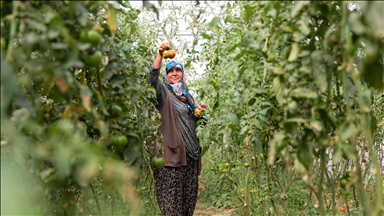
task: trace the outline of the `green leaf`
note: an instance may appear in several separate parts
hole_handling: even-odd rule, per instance
[[[249,131],[248,127],[247,126],[243,126],[245,127],[242,127],[239,133],[241,135],[242,135]]]
[[[238,119],[237,114],[233,113],[229,113],[227,117],[230,123],[233,124],[238,124],[239,120]]]
[[[384,35],[384,24],[383,26],[384,18],[383,16],[384,12],[384,2],[382,1],[371,1],[367,2],[361,1],[362,2],[357,1],[356,4],[358,4],[362,7],[362,4],[366,4],[367,7],[362,8],[363,13],[366,19],[366,23],[369,25],[370,29],[372,32],[372,36],[377,39],[382,38],[382,35]]]
[[[343,123],[345,124],[340,125],[340,126],[337,131],[338,131],[339,139],[343,142],[350,138],[352,136],[357,133],[357,129],[354,124],[347,122]]]
[[[267,107],[269,108],[266,108],[260,111],[261,116],[262,115],[266,115],[269,109],[271,109],[271,107]]]
[[[25,17],[24,22],[27,24],[32,28],[38,31],[45,32],[47,31],[47,27],[42,23],[31,19],[30,18],[26,18]]]
[[[344,154],[349,158],[353,160],[357,160],[358,158],[358,153],[356,149],[356,146],[350,145],[342,145],[343,151]]]
[[[16,124],[22,124],[27,121],[30,117],[30,113],[27,109],[23,108],[22,108],[15,110],[12,114],[12,116],[11,121],[12,121]]]
[[[263,128],[259,120],[258,119],[254,119],[254,125],[260,130],[264,129]]]
[[[54,158],[58,176],[62,178],[70,174],[71,164],[70,160],[73,153],[68,147],[61,146],[63,147],[59,147],[55,152],[55,156]]]
[[[118,74],[114,74],[110,80],[111,85],[112,87],[116,87],[123,84],[124,82],[125,84],[125,80],[126,76],[124,75]]]
[[[15,85],[14,84],[14,77],[10,65],[5,61],[4,56],[2,51],[1,54],[1,87],[4,89],[8,89],[5,91],[1,91],[1,113],[3,114],[5,110],[6,109],[7,109],[12,99]]]
[[[377,61],[371,62],[365,61],[362,66],[362,71],[361,75],[364,81],[370,86],[374,88],[379,90],[383,89],[384,85],[383,81],[384,77],[384,72],[383,74],[384,68],[384,67],[378,60],[376,57]]]
[[[214,17],[209,24],[212,28],[217,26],[220,20],[220,18],[218,17]]]
[[[116,33],[117,27],[117,21],[116,14],[116,10],[112,4],[108,4],[106,16],[107,16],[107,21],[111,34],[112,41],[114,38]]]
[[[291,51],[288,59],[289,62],[295,61],[297,59],[299,51],[299,47],[297,43],[293,43],[291,47]]]
[[[203,33],[202,36],[204,39],[210,39],[213,38],[209,35],[205,33]]]
[[[313,120],[315,121],[311,121],[310,124],[310,126],[315,134],[317,135],[315,136],[320,136],[320,135],[323,130],[323,125],[321,121]]]
[[[267,13],[267,15],[271,16],[273,19],[276,19],[276,15],[277,13],[276,9],[271,9],[273,10],[269,10]]]
[[[305,170],[309,170],[310,165],[311,167],[312,159],[312,152],[309,151],[309,146],[305,144],[304,144],[299,147],[297,155],[299,162],[307,169]]]
[[[305,98],[316,99],[318,96],[316,92],[310,89],[304,87],[300,87],[295,89],[289,94],[293,97],[301,98]]]
[[[151,10],[155,12],[156,14],[158,20],[159,18],[159,12],[155,5],[154,5],[147,0],[143,0],[142,3],[143,1],[143,7]]]
[[[280,152],[277,152],[278,146],[281,146],[283,143],[283,141],[285,138],[286,137],[284,133],[280,131],[280,132],[275,133],[272,140],[270,142],[270,146],[268,154],[268,158],[267,160],[270,165],[274,164],[275,159],[276,155]]]
[[[281,107],[282,103],[283,105],[284,99],[283,93],[284,87],[284,83],[279,80],[282,79],[280,76],[278,76],[273,79],[273,84],[272,88],[275,93],[276,99]]]
[[[254,8],[249,6],[250,5],[245,5],[244,7],[245,11],[245,15],[244,20],[249,20],[249,19],[253,14],[254,12]]]
[[[298,24],[298,28],[303,35],[306,36],[311,32],[310,28],[309,28],[307,23],[305,21],[301,20],[299,20],[297,24]]]
[[[290,14],[293,19],[303,7],[304,6],[310,3],[310,1],[295,1],[294,3],[294,7],[292,9]]]
[[[351,26],[351,30],[357,35],[361,35],[365,34],[366,30],[365,26],[363,24],[360,19],[362,17],[356,12],[349,14],[349,19]]]

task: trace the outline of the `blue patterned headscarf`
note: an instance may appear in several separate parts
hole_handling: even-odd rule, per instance
[[[183,71],[183,76],[182,80],[178,83],[169,84],[168,82],[163,82],[164,84],[176,98],[183,102],[187,107],[189,111],[189,116],[193,116],[196,105],[194,99],[185,86],[185,78],[183,65],[180,62],[173,60],[167,64],[165,70],[166,72],[165,77],[167,81],[167,76],[166,76],[171,69],[175,67],[179,68]]]
[[[183,72],[184,75],[184,72],[183,65],[179,62],[175,60],[173,60],[169,62],[166,66],[165,71],[166,69],[166,73],[167,75],[169,71],[174,67],[180,68]]]

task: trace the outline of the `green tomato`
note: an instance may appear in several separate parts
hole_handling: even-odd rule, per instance
[[[100,43],[101,39],[101,36],[97,31],[93,30],[89,30],[87,33],[87,42],[91,43],[93,45],[91,46],[96,46]]]
[[[68,135],[73,133],[73,130],[74,128],[72,123],[68,121],[64,120],[62,121],[60,121],[56,124],[51,127],[52,134],[53,133],[59,135]]]
[[[1,38],[1,50],[6,49],[6,40],[3,38]]]
[[[344,188],[347,186],[348,182],[349,181],[345,178],[342,178],[340,181],[340,185],[343,189]]]
[[[264,156],[261,152],[259,155],[260,160],[264,160]]]
[[[112,105],[111,110],[112,117],[119,117],[119,115],[121,115],[123,111],[121,107],[117,105],[113,104],[115,105]]]
[[[127,137],[123,135],[116,135],[111,138],[111,142],[113,146],[120,149],[121,148],[125,147],[127,145],[128,141]]]
[[[152,165],[156,168],[158,169],[164,167],[165,163],[165,160],[161,157],[153,157],[151,160]]]
[[[87,65],[96,67],[100,65],[101,63],[102,57],[102,53],[99,51],[97,51],[91,55],[85,57],[84,60],[84,61]]]
[[[80,35],[79,36],[80,41],[85,42],[87,42],[87,37],[88,39],[87,34],[87,32],[85,31],[81,31]]]
[[[243,166],[247,168],[248,167],[251,165],[248,163],[244,163]]]

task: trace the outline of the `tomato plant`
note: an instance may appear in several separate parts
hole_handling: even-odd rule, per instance
[[[210,108],[208,124],[199,132],[212,159],[237,161],[244,163],[243,159],[252,160],[250,178],[240,178],[249,175],[244,171],[232,175],[238,185],[255,185],[259,191],[267,185],[269,189],[255,198],[246,193],[242,199],[245,204],[238,214],[298,214],[292,206],[289,199],[282,199],[292,194],[293,184],[299,184],[308,196],[301,206],[306,206],[300,210],[308,213],[325,215],[329,212],[336,213],[340,184],[335,184],[351,170],[356,171],[354,177],[346,177],[348,181],[347,186],[356,196],[340,197],[364,214],[382,212],[379,202],[367,202],[362,181],[368,181],[374,175],[374,183],[382,190],[383,180],[382,176],[383,168],[381,163],[382,153],[382,131],[377,124],[383,117],[383,111],[375,108],[377,104],[382,106],[383,72],[383,50],[377,49],[368,55],[369,47],[382,46],[383,42],[378,35],[382,35],[383,27],[377,28],[378,22],[362,24],[367,20],[381,20],[379,10],[369,14],[368,8],[381,7],[381,3],[363,4],[328,2],[298,2],[292,3],[262,2],[225,3],[222,14],[228,15],[214,17],[206,24],[198,20],[192,21],[190,25],[198,26],[194,41],[200,41],[202,36],[206,41],[200,44],[204,50],[190,56],[195,62],[204,61],[206,70],[195,86]],[[369,153],[378,157],[372,162],[366,159],[366,153],[357,149],[359,142],[364,144]],[[376,32],[376,36],[365,33],[367,29]],[[250,202],[256,203],[260,208],[252,208]],[[368,69],[375,80],[367,77]],[[361,45],[362,41],[370,41],[368,45]],[[253,172],[255,177],[254,181],[250,181]],[[323,185],[328,185],[328,189],[323,189]],[[343,179],[341,185],[346,185]],[[228,194],[235,195],[228,190]]]
[[[93,214],[115,214],[117,202],[134,204],[124,209],[124,213],[137,211],[138,201],[134,195],[137,176],[141,174],[137,171],[145,163],[149,164],[143,156],[145,140],[156,130],[156,123],[148,123],[158,121],[151,99],[151,90],[146,87],[146,71],[154,53],[147,50],[149,41],[145,40],[142,32],[149,33],[146,29],[139,30],[138,11],[130,7],[129,2],[61,1],[44,2],[40,1],[27,1],[23,2],[1,2],[1,35],[2,41],[1,60],[2,74],[1,87],[7,91],[2,91],[2,125],[7,128],[1,132],[2,157],[9,170],[21,173],[23,183],[27,179],[35,184],[22,186],[29,194],[21,194],[26,204],[22,209],[9,204],[5,214],[53,214],[74,215],[86,212]],[[11,175],[2,175],[2,179],[10,189],[4,196],[13,197],[10,201],[18,199],[18,195],[13,194],[12,190],[20,186]],[[134,40],[135,44],[126,42],[127,38]]]

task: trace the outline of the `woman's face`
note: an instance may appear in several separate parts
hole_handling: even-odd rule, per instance
[[[168,83],[171,84],[177,83],[181,81],[182,79],[183,73],[181,69],[177,67],[173,67],[167,74],[166,76],[167,76]]]

